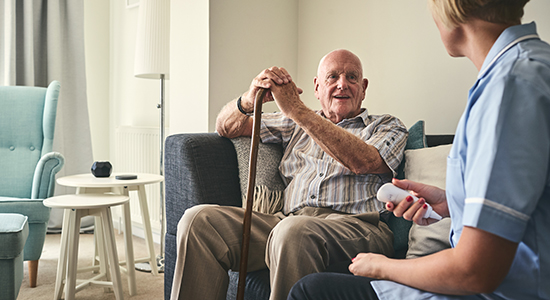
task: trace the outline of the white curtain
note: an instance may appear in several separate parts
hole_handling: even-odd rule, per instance
[[[18,85],[47,87],[51,81],[58,80],[61,85],[53,148],[65,156],[65,166],[57,175],[62,176],[89,172],[93,161],[86,92],[84,41],[83,0],[0,0],[0,85]],[[61,224],[61,213],[53,210],[50,225],[55,227]],[[57,185],[56,194],[74,193],[74,189],[67,188]]]

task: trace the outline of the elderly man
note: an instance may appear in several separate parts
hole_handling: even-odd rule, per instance
[[[281,143],[285,151],[279,169],[287,186],[284,192],[283,211],[273,214],[253,213],[250,243],[248,271],[270,268],[271,299],[285,299],[292,285],[306,274],[324,271],[329,264],[350,259],[360,252],[371,252],[393,255],[393,236],[380,214],[384,206],[375,199],[378,188],[393,177],[402,158],[407,132],[400,120],[388,115],[370,115],[362,106],[369,80],[363,78],[361,62],[357,56],[346,50],[335,50],[322,58],[314,82],[314,92],[322,107],[320,111],[310,110],[300,99],[301,89],[297,88],[285,68],[272,67],[261,72],[252,82],[248,91],[224,107],[217,118],[217,132],[224,137],[251,136],[253,120],[248,114],[252,111],[255,94],[259,88],[270,89],[264,101],[275,101],[281,112],[262,115],[261,136],[262,143]],[[199,205],[187,210],[178,225],[178,255],[172,291],[172,299],[225,299],[228,283],[228,269],[239,270],[244,209],[236,207],[224,207],[212,205]]]

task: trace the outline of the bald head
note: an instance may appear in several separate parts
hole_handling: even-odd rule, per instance
[[[325,71],[326,67],[330,62],[335,61],[349,61],[356,65],[357,69],[361,71],[360,75],[362,78],[362,67],[361,60],[355,54],[348,50],[342,49],[337,49],[325,55],[320,61],[318,68],[317,75],[318,77]]]

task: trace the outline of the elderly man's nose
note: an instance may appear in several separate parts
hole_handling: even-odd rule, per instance
[[[338,86],[338,88],[343,89],[347,88],[347,82],[345,76],[340,76],[337,82]]]

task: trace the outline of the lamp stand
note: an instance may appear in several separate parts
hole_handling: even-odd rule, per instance
[[[160,175],[163,176],[164,164],[164,151],[165,129],[165,103],[164,99],[165,91],[165,75],[161,73],[160,77],[161,87],[160,103],[156,105],[159,110],[160,108],[160,143]],[[160,203],[161,213],[160,217],[161,233],[160,252],[156,259],[158,271],[159,273],[163,273],[165,264],[164,265],[165,230],[166,232],[165,223],[165,213],[164,190],[164,181],[160,181]],[[136,264],[135,268],[140,271],[147,272],[151,272],[151,267],[149,262],[142,263]]]

